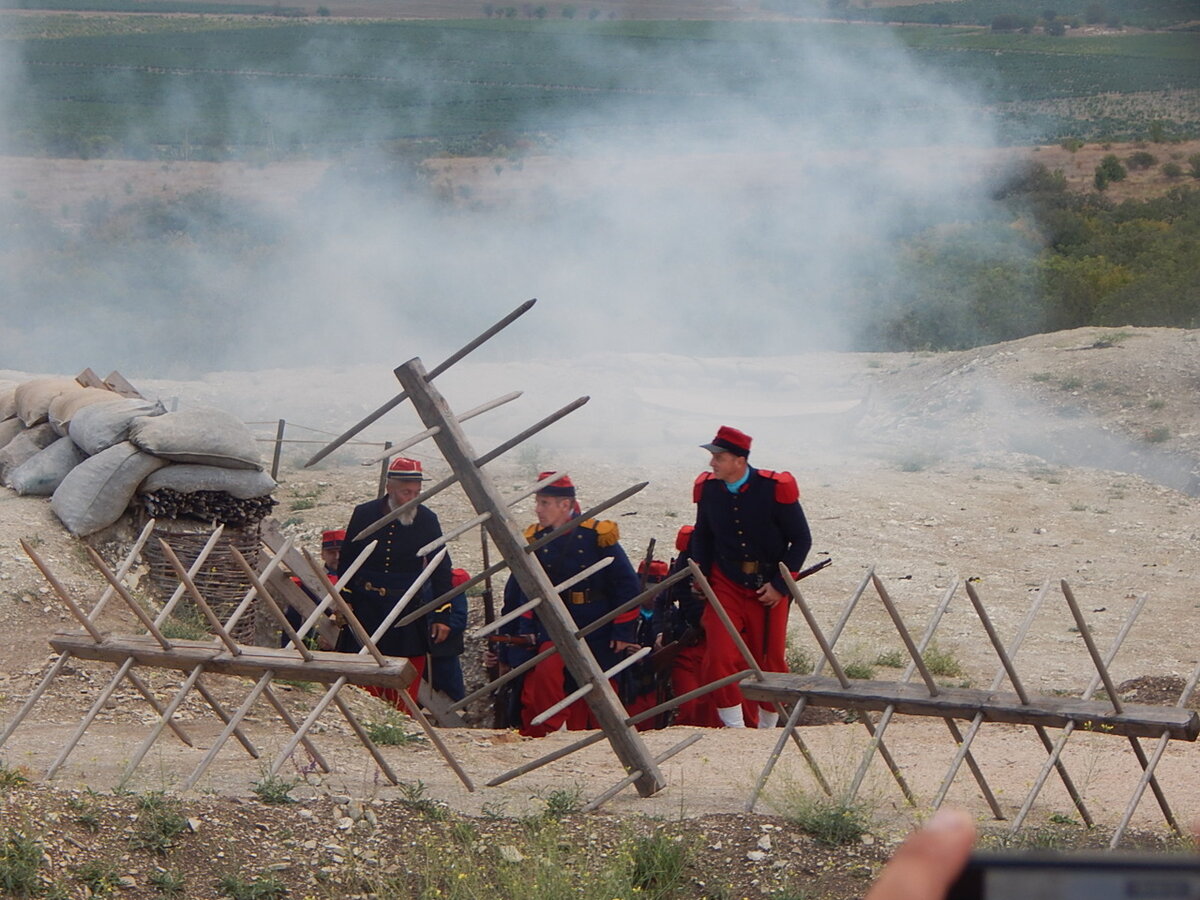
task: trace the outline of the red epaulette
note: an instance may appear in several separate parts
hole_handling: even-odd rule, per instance
[[[775,481],[775,501],[780,503],[789,504],[798,502],[800,498],[799,486],[790,472],[776,472],[771,470],[757,469],[758,473]]]
[[[693,502],[698,504],[702,492],[704,483],[709,480],[715,477],[711,471],[706,471],[698,475],[694,482],[693,493]]]

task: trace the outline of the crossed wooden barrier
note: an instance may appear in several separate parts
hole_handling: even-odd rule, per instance
[[[964,760],[997,820],[1006,818],[970,750],[984,722],[1030,725],[1047,752],[1047,759],[1009,827],[1013,834],[1021,828],[1051,772],[1056,771],[1084,823],[1091,828],[1095,823],[1060,756],[1072,732],[1081,728],[1093,733],[1127,738],[1143,772],[1109,844],[1118,847],[1147,786],[1151,788],[1166,823],[1177,833],[1183,833],[1154,771],[1170,740],[1195,742],[1200,734],[1200,716],[1185,707],[1200,678],[1200,663],[1196,666],[1173,707],[1124,704],[1108,670],[1144,605],[1145,596],[1138,598],[1106,654],[1101,655],[1068,581],[1058,584],[1096,673],[1080,698],[1034,696],[1027,691],[1013,661],[1049,593],[1050,581],[1044,582],[1008,648],[1003,644],[973,582],[964,582],[969,600],[1001,664],[988,690],[939,686],[922,657],[959,583],[950,584],[919,642],[914,642],[881,579],[872,569],[847,603],[830,639],[824,634],[792,577],[782,570],[790,594],[822,652],[811,675],[768,673],[764,678],[742,683],[743,694],[751,699],[793,703],[792,711],[746,805],[752,809],[807,704],[881,713],[877,722],[861,717],[872,737],[846,794],[847,801],[857,794],[875,751],[883,757],[907,801],[916,802],[886,748],[883,736],[894,714],[943,718],[958,748],[932,804],[940,807]],[[837,639],[869,584],[873,586],[911,660],[899,682],[850,681],[833,650]],[[1139,738],[1158,738],[1156,749],[1148,757]],[[1102,683],[1108,700],[1091,700]],[[834,674],[832,679],[819,674],[827,662]],[[970,721],[965,736],[954,720]],[[1050,728],[1061,729],[1057,742],[1050,739]],[[998,691],[1007,678],[1013,692]],[[909,683],[915,672],[920,672],[921,684]]]
[[[159,541],[180,584],[153,619],[123,584],[152,531],[151,520],[115,572],[89,547],[88,558],[109,585],[89,612],[85,610],[26,541],[21,544],[83,631],[56,634],[50,644],[60,655],[0,735],[1,748],[72,657],[115,663],[117,669],[45,775],[52,779],[121,681],[130,681],[159,717],[121,777],[125,783],[166,728],[191,747],[195,744],[174,715],[193,688],[226,726],[182,786],[193,788],[231,736],[255,759],[261,754],[239,726],[259,698],[265,698],[292,734],[269,768],[275,775],[301,745],[323,772],[330,767],[308,735],[322,714],[334,704],[387,779],[398,784],[395,772],[339,693],[348,684],[392,688],[468,791],[475,785],[407,691],[416,673],[406,661],[383,656],[376,643],[391,626],[409,624],[507,567],[530,601],[485,625],[471,636],[480,638],[533,609],[551,637],[552,646],[438,713],[441,721],[558,653],[580,688],[533,719],[536,724],[580,698],[588,704],[601,729],[487,781],[497,786],[607,738],[627,775],[585,804],[592,810],[631,785],[646,797],[666,786],[659,766],[703,737],[697,732],[654,757],[645,746],[634,726],[728,684],[739,683],[746,698],[773,704],[786,722],[745,806],[751,811],[789,741],[796,746],[823,792],[834,792],[796,726],[808,705],[857,710],[871,740],[847,793],[855,796],[877,751],[909,804],[918,803],[884,737],[895,714],[941,718],[958,748],[932,805],[940,806],[964,761],[996,819],[1005,817],[970,746],[986,722],[1030,725],[1047,752],[1047,760],[1010,827],[1019,829],[1050,773],[1057,772],[1085,824],[1094,823],[1060,756],[1067,740],[1077,728],[1127,738],[1144,771],[1111,842],[1117,847],[1147,786],[1151,789],[1169,826],[1180,829],[1154,772],[1170,740],[1195,741],[1200,733],[1198,714],[1184,708],[1200,677],[1198,664],[1174,708],[1122,704],[1107,670],[1145,602],[1140,597],[1106,655],[1101,655],[1066,580],[1059,585],[1097,674],[1080,699],[1029,695],[1012,661],[1049,593],[1050,582],[1043,584],[1011,644],[1004,646],[971,580],[965,592],[1001,663],[989,690],[939,686],[922,658],[960,584],[956,580],[944,593],[919,640],[914,640],[880,578],[870,569],[847,601],[829,636],[824,633],[790,573],[780,567],[790,596],[822,651],[811,675],[763,672],[694,561],[598,620],[578,628],[559,594],[611,562],[607,559],[558,584],[551,583],[534,552],[572,527],[570,522],[527,545],[510,507],[565,473],[553,472],[506,498],[489,479],[483,467],[588,402],[581,397],[485,453],[474,451],[461,423],[520,396],[511,393],[456,416],[432,383],[435,377],[528,311],[535,301],[528,301],[429,372],[414,358],[394,371],[404,390],[311,458],[310,466],[407,399],[412,402],[426,429],[396,443],[369,465],[432,438],[454,473],[353,536],[358,541],[456,483],[471,501],[477,515],[418,552],[433,559],[375,632],[369,635],[314,559],[274,532],[265,538],[270,557],[257,571],[235,550],[233,556],[250,586],[229,619],[221,622],[193,580],[222,533],[218,527],[188,568],[167,543]],[[648,652],[648,648],[603,671],[584,640],[591,633],[688,577],[701,590],[747,663],[744,670],[630,716],[609,681]],[[898,682],[851,681],[833,649],[869,586],[873,588],[912,660]],[[485,530],[503,557],[464,583],[414,609],[408,608],[446,551],[446,542],[477,526]],[[275,619],[289,644],[281,649],[245,646],[232,639],[231,630],[255,601]],[[185,596],[197,606],[215,637],[205,642],[166,638],[160,628]],[[270,686],[279,677],[329,685],[302,722],[297,722]],[[362,648],[356,655],[310,650],[304,638],[315,630],[330,644],[336,635],[326,612],[335,611],[353,631]],[[117,636],[101,633],[95,621],[115,595],[141,623],[146,634]],[[255,683],[236,710],[227,712],[206,684],[206,676],[254,677]],[[186,672],[174,696],[163,706],[134,669],[138,666]],[[646,487],[644,481],[581,513],[582,519],[596,516]],[[375,548],[372,541],[341,577],[348,581]],[[305,617],[294,629],[280,608],[289,604]],[[282,572],[281,563],[304,582],[307,594]],[[1139,741],[1143,737],[1159,740],[1149,756]],[[1091,700],[1103,683],[1108,700]],[[1013,691],[998,691],[1007,678]],[[1048,729],[1061,730],[1055,742]],[[834,678],[821,675],[827,664]]]

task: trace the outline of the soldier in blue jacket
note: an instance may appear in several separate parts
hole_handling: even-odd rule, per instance
[[[424,477],[420,460],[398,457],[389,466],[385,496],[357,505],[346,528],[347,538],[340,555],[338,587],[369,635],[373,634],[427,565],[427,559],[417,556],[417,551],[443,534],[437,515],[424,505],[418,505],[365,540],[356,540],[357,534],[387,513],[418,497]],[[449,625],[450,609],[444,608],[430,617],[425,617],[402,627],[393,626],[376,643],[384,655],[407,658],[417,670],[418,676],[409,688],[410,695],[415,698],[431,642],[431,629],[440,624]],[[450,590],[452,564],[448,553],[406,608],[414,609]],[[372,539],[379,542],[363,565],[347,583],[340,577]],[[360,644],[348,627],[343,627],[337,650],[344,652],[358,652]],[[406,708],[392,690],[367,688],[370,692],[390,701],[400,709]]]
[[[538,521],[524,532],[530,544],[557,527],[576,519],[574,527],[535,553],[551,582],[557,585],[606,557],[614,562],[560,595],[578,626],[582,627],[637,596],[641,589],[639,580],[620,542],[616,522],[591,519],[580,519],[574,484],[566,476],[545,486],[536,493],[535,509]],[[536,666],[525,679],[521,695],[522,733],[536,737],[561,728],[577,730],[595,727],[587,705],[581,700],[537,726],[530,726],[531,719],[577,688],[558,653]],[[630,650],[636,650],[636,622],[639,611],[635,608],[587,637],[588,645],[602,669],[608,669]],[[531,646],[526,653],[500,654],[503,661],[515,664],[520,656],[549,646],[549,636],[535,615],[510,622],[509,634],[529,633]],[[504,610],[511,610],[527,601],[517,581],[510,577],[505,587]]]
[[[799,502],[799,489],[791,473],[757,469],[747,463],[752,437],[730,426],[722,426],[711,443],[700,446],[711,453],[711,470],[697,477],[694,487],[697,515],[690,552],[763,671],[788,672],[785,655],[789,598],[778,566],[782,561],[793,575],[799,572],[812,544],[808,523]],[[732,639],[714,610],[706,606],[701,620],[708,640],[702,669],[706,684],[747,667]],[[740,688],[733,684],[712,693],[723,726],[745,727]],[[758,727],[775,727],[779,715],[770,704],[760,705]]]

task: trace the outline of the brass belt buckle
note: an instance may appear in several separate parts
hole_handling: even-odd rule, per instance
[[[373,586],[369,581],[365,581],[362,588],[366,591],[378,594],[381,597],[386,597],[387,592],[386,588]]]
[[[757,561],[744,561],[740,564],[741,570],[744,574],[756,574],[759,569],[759,565]]]
[[[585,603],[587,598],[586,591],[573,591],[569,593],[569,602],[574,605],[580,605]]]

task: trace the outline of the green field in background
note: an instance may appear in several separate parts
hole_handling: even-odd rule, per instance
[[[841,98],[840,115],[867,119],[897,103],[936,121],[943,98],[909,96],[894,75],[898,61],[958,87],[980,110],[997,111],[1002,140],[1017,143],[1144,136],[1155,121],[1175,138],[1200,134],[1200,33],[1155,33],[1072,38],[916,27],[879,28],[823,23],[592,22],[567,19],[344,23],[326,20],[72,16],[0,17],[4,38],[21,53],[26,79],[10,105],[5,150],[62,154],[223,158],[254,152],[323,155],[352,147],[419,140],[452,152],[470,152],[487,140],[514,134],[563,137],[627,130],[632,134],[701,128],[719,137],[738,128],[742,109],[785,126],[825,113],[825,95],[811,81],[830,47],[878,86],[869,96]],[[1113,104],[1111,97],[1169,95],[1179,110],[1159,104]],[[1103,110],[1087,104],[1096,97],[1108,98]]]

